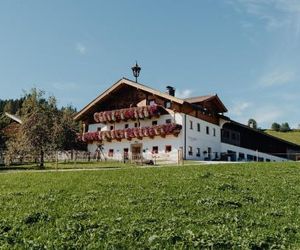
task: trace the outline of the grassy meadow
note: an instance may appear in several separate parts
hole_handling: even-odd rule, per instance
[[[228,249],[278,249],[283,248],[300,249],[300,163],[246,163],[239,164],[138,168],[124,168],[112,170],[106,170],[63,172],[50,172],[40,173],[29,171],[5,173],[0,173],[0,249],[109,249],[157,249],[168,248],[185,249],[189,248]]]

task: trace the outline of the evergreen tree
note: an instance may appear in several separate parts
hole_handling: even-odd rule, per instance
[[[282,132],[286,132],[291,131],[289,124],[286,122],[284,124],[283,122],[280,128],[281,133]]]
[[[275,122],[274,122],[271,127],[272,130],[276,131],[280,131],[281,126],[279,125],[281,124],[279,124]]]

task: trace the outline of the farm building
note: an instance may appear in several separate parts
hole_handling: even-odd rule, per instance
[[[95,155],[101,152],[105,158],[120,160],[126,159],[137,160],[166,160],[175,161],[179,158],[194,160],[219,160],[242,161],[277,161],[296,160],[297,155],[300,151],[300,146],[274,137],[234,121],[224,115],[228,110],[217,95],[209,95],[183,99],[176,97],[174,87],[167,86],[167,92],[161,92],[139,83],[122,78],[88,104],[75,116],[75,120],[83,122],[82,139],[87,142],[89,151]]]

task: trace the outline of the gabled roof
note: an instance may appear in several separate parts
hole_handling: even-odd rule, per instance
[[[204,104],[206,102],[212,101],[216,103],[220,109],[220,112],[226,112],[228,111],[224,104],[223,103],[220,99],[217,94],[213,95],[209,95],[193,97],[188,98],[184,99],[187,102],[194,104]]]
[[[201,102],[206,101],[217,99],[217,101],[222,108],[222,112],[228,111],[227,110],[224,105],[218,97],[217,95],[213,95],[207,96],[183,99],[179,98],[176,97],[149,87],[143,84],[135,82],[126,78],[122,78],[101,94],[87,105],[81,110],[80,110],[73,119],[78,120],[95,105],[97,104],[104,98],[114,91],[121,87],[125,85],[131,86],[133,87],[163,98],[182,105],[182,104],[186,103],[193,104],[198,102],[194,100],[202,99],[201,100]]]
[[[185,98],[184,100],[190,103],[196,103],[205,101],[209,100],[213,97],[215,96],[213,95],[204,95],[206,96],[201,96],[193,97]]]
[[[87,105],[80,111],[78,112],[74,118],[76,120],[80,119],[81,116],[86,112],[93,106],[98,103],[102,99],[109,94],[119,87],[123,85],[128,85],[142,90],[164,98],[180,104],[184,104],[184,100],[178,98],[165,93],[159,91],[142,84],[138,83],[135,82],[125,78],[122,78],[101,94],[91,102]]]

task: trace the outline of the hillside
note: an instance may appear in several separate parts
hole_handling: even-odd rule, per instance
[[[300,249],[300,238],[299,229],[300,221],[299,200],[300,188],[299,184],[300,164],[294,163],[255,163],[174,167],[133,168],[114,170],[39,173],[27,171],[0,174],[1,189],[0,194],[1,205],[0,216],[0,249]]]
[[[295,143],[300,145],[300,131],[298,130],[296,130],[288,132],[278,132],[271,130],[265,130],[266,133],[271,135],[282,139],[285,140]]]

